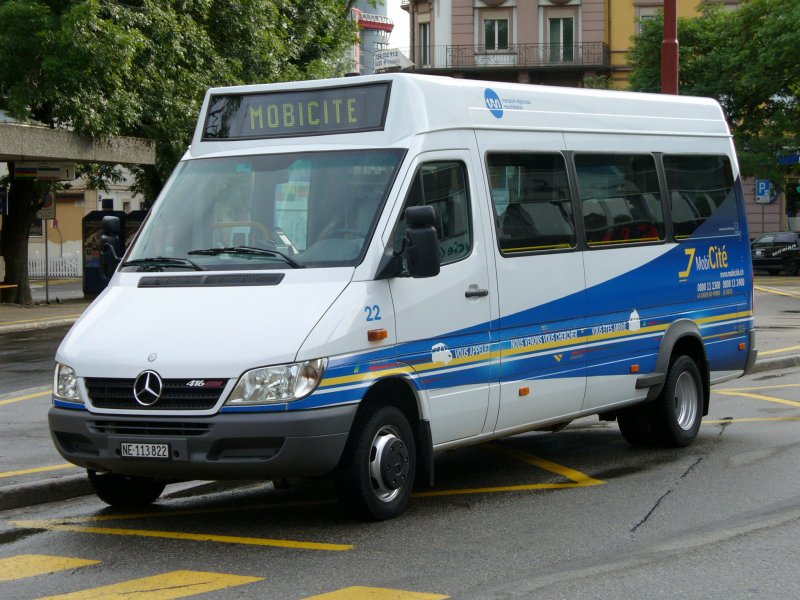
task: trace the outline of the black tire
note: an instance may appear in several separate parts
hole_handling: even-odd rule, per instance
[[[625,440],[633,446],[653,446],[656,441],[650,427],[649,414],[649,405],[641,404],[623,409],[617,413],[617,422],[621,433]]]
[[[414,437],[410,426],[404,414],[396,407],[378,404],[367,404],[362,408],[357,417],[335,481],[339,499],[345,507],[360,518],[376,521],[390,519],[399,515],[408,507],[415,478],[416,464]]]
[[[788,258],[785,262],[784,269],[787,275],[796,276],[800,270],[800,263],[797,259],[793,258]]]
[[[655,437],[661,444],[671,447],[685,447],[692,443],[697,436],[701,424],[704,400],[704,392],[701,374],[694,360],[688,356],[682,355],[673,359],[668,370],[664,387],[660,395],[649,407],[649,419],[650,427]]]
[[[165,488],[165,482],[153,479],[129,476],[111,473],[98,473],[88,469],[88,477],[97,496],[103,501],[111,506],[129,508],[142,507],[153,503],[161,494]]]
[[[777,275],[780,273],[781,269],[765,269],[769,275]]]

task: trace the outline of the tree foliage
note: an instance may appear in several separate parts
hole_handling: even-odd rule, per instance
[[[679,19],[678,30],[680,53],[679,81],[681,94],[714,97],[721,103],[736,140],[742,174],[780,181],[789,171],[777,163],[778,157],[800,152],[800,13],[800,3],[795,0],[745,0],[740,8],[729,12],[719,6],[702,5],[699,17]],[[642,24],[642,34],[635,39],[628,58],[635,68],[630,81],[633,90],[660,92],[661,44],[663,33],[663,14],[657,18]]]
[[[125,135],[156,140],[157,160],[155,167],[135,168],[138,192],[153,198],[188,146],[206,88],[217,86],[308,79],[335,75],[354,39],[354,24],[349,17],[352,0],[117,0],[0,0],[0,107],[19,120],[31,119],[91,136]],[[3,250],[7,265],[6,281],[19,284],[21,293],[27,288],[27,270],[22,274],[18,253],[27,254],[27,248],[18,247],[27,236],[35,211],[42,194],[41,188],[11,181],[10,204],[19,218],[3,219]],[[29,295],[7,292],[2,299],[30,302]],[[25,232],[9,232],[10,227],[25,228]]]

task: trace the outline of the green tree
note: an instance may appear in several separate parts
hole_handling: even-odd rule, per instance
[[[699,17],[679,19],[680,66],[679,76],[680,94],[712,97],[718,100],[723,108],[736,141],[742,174],[780,181],[788,172],[777,163],[778,156],[800,152],[800,104],[800,3],[795,0],[745,0],[738,10],[728,12],[717,6],[701,5]],[[628,58],[635,68],[630,81],[633,90],[653,92],[660,92],[661,52],[664,15],[643,24],[641,35],[635,38]]]
[[[136,167],[137,189],[147,197],[154,196],[187,148],[206,89],[214,86],[308,79],[334,75],[354,38],[354,24],[349,18],[352,0],[39,0],[0,0],[0,107],[19,120],[33,119],[54,127],[67,127],[78,133],[94,136],[125,135],[156,140],[157,164],[153,167]],[[13,164],[9,164],[9,203],[12,213],[3,219],[0,250],[6,261],[5,283],[18,284],[15,290],[2,290],[2,301],[31,304],[27,270],[27,238],[46,190],[39,184],[13,179]]]

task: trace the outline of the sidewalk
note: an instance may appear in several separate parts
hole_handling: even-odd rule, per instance
[[[3,456],[0,471],[0,511],[47,502],[57,501],[92,493],[84,471],[65,463],[53,446],[47,426],[46,412],[50,405],[50,387],[46,386],[0,396],[0,406],[6,446],[13,449],[10,456]],[[91,302],[80,298],[70,298],[57,303],[23,306],[11,304],[0,304],[0,344],[4,334],[73,324]],[[770,315],[757,316],[756,325],[764,328],[763,333],[756,333],[760,356],[753,371],[762,371],[796,367],[800,364],[800,319],[793,319],[798,325],[789,327],[783,326],[778,333],[771,331],[769,325],[773,322]],[[24,412],[27,402],[36,402],[35,416],[30,418],[30,411]],[[36,449],[26,453],[25,447]]]

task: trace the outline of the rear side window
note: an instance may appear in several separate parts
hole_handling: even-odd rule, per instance
[[[590,246],[600,246],[624,243],[658,242],[665,239],[665,225],[655,161],[653,155],[595,154],[576,154],[575,159],[580,203],[587,241]]]
[[[501,252],[505,255],[526,252],[574,248],[576,241],[573,212],[564,158],[559,154],[522,154],[492,154],[487,158],[496,228]]]
[[[406,229],[405,210],[411,206],[429,205],[434,207],[437,221],[436,227],[440,243],[441,263],[443,265],[463,259],[470,254],[472,245],[472,233],[469,195],[468,191],[465,164],[454,161],[439,161],[422,164],[416,174],[394,233],[394,247],[396,252],[401,252]]]
[[[731,235],[738,234],[738,206],[733,190],[733,178],[730,161],[726,156],[664,155],[663,160],[667,182],[674,232],[676,239],[684,239],[693,234],[708,221],[709,224],[702,233],[706,235]]]

